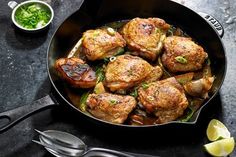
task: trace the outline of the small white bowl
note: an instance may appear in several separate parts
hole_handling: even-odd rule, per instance
[[[17,27],[22,30],[26,32],[38,32],[46,28],[50,24],[54,17],[54,12],[51,6],[45,2],[37,0],[30,0],[23,2],[19,4],[18,3],[14,1],[10,1],[8,2],[8,6],[12,9],[13,9],[11,16],[12,21],[15,25]],[[33,29],[29,29],[25,28],[19,24],[17,22],[15,19],[15,14],[17,10],[21,7],[25,5],[29,5],[30,4],[37,4],[42,5],[49,11],[51,15],[50,19],[47,23],[47,24],[41,27]]]

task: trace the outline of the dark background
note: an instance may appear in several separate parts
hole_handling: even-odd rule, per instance
[[[222,40],[225,46],[228,63],[228,67],[225,81],[218,95],[214,99],[203,111],[198,122],[195,126],[182,127],[181,125],[163,129],[147,130],[120,130],[99,126],[78,115],[65,105],[61,105],[56,108],[46,110],[32,116],[0,135],[0,157],[41,157],[52,156],[41,147],[31,142],[32,139],[37,139],[38,135],[35,133],[34,128],[41,130],[53,129],[67,131],[83,139],[85,143],[90,146],[103,147],[126,151],[156,155],[160,155],[164,157],[200,157],[208,156],[203,150],[203,145],[208,142],[205,132],[209,121],[213,118],[220,119],[228,128],[233,136],[236,137],[236,85],[235,81],[236,73],[236,53],[236,0],[193,0],[189,1],[185,0],[174,0],[185,5],[196,11],[206,12],[217,18],[222,24],[225,30],[225,34]],[[64,19],[80,7],[80,0],[51,0],[51,4],[55,12],[55,17],[48,31],[39,35],[30,35],[17,30],[13,25],[11,21],[11,10],[7,5],[8,1],[1,0],[0,15],[0,113],[27,104],[29,104],[51,92],[53,92],[47,75],[46,64],[46,52],[51,36]],[[236,156],[235,150],[231,157]],[[22,0],[17,0],[17,2],[22,2]]]

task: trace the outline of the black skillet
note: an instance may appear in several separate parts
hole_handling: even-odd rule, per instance
[[[207,106],[207,105],[218,92],[224,80],[226,69],[226,59],[224,47],[220,37],[222,37],[224,32],[222,27],[217,20],[216,20],[211,16],[201,13],[201,16],[197,13],[184,6],[172,1],[162,0],[127,0],[123,1],[101,0],[85,0],[80,8],[80,9],[67,18],[56,31],[51,40],[47,53],[48,53],[47,60],[48,75],[53,86],[62,99],[79,114],[101,124],[109,126],[116,126],[122,128],[157,128],[166,125],[172,125],[170,124],[181,125],[196,124],[199,115],[203,107]],[[201,45],[202,45],[209,55],[211,61],[212,71],[216,78],[213,87],[213,93],[209,99],[205,101],[201,108],[198,110],[188,122],[183,122],[175,121],[164,124],[157,125],[139,126],[122,125],[114,124],[95,118],[84,113],[74,106],[68,98],[67,93],[70,88],[66,88],[54,72],[53,65],[56,59],[67,56],[69,52],[79,39],[84,31],[111,22],[135,18],[136,17],[157,17],[162,18],[169,23],[181,28],[185,31]],[[18,122],[38,111],[51,107],[59,105],[59,104],[52,93],[34,102],[30,105],[26,105],[0,114],[0,120],[5,118],[9,120],[7,124],[0,128],[0,133],[15,125]]]

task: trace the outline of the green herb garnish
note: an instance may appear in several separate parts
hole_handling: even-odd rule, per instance
[[[110,102],[111,105],[114,105],[118,103],[118,101],[114,99],[111,99]]]
[[[160,32],[161,34],[161,30],[160,29],[156,27],[155,29],[155,33],[159,34]]]
[[[173,36],[174,35],[174,31],[177,29],[173,26],[170,26],[169,30],[167,32],[167,36]]]
[[[154,101],[156,99],[152,96],[147,96],[147,99],[150,101]]]
[[[143,85],[141,85],[143,89],[147,89],[149,86],[149,84],[145,82],[143,83],[141,84]]]
[[[86,112],[86,105],[87,107],[86,103],[88,96],[90,93],[90,91],[86,91],[88,92],[84,92],[81,97],[80,100],[80,104],[79,109],[80,107],[81,111]]]
[[[211,65],[211,62],[209,58],[207,58],[206,63],[207,65]]]
[[[114,36],[116,32],[115,31],[113,28],[109,27],[107,29],[108,34],[112,36]]]
[[[137,87],[135,88],[134,89],[129,95],[135,97],[135,99],[138,95]]]
[[[110,58],[109,57],[105,57],[104,59],[103,57],[103,62],[106,64],[110,62]]]
[[[98,68],[96,70],[97,83],[104,81],[105,77],[105,74],[103,66],[98,66]]]
[[[51,13],[39,5],[35,4],[34,4],[27,6],[23,6],[19,8],[16,12],[15,17],[15,19],[17,23],[25,28],[29,29],[33,29],[42,27],[48,23],[51,17]]]
[[[190,120],[193,115],[195,111],[190,107],[189,107],[185,110],[185,114],[184,115],[186,116],[181,117],[179,120],[182,122],[186,122]]]
[[[174,58],[176,59],[175,60],[180,63],[185,64],[187,63],[187,59],[186,59],[182,56],[178,56]]]
[[[172,73],[171,75],[165,68],[162,63],[161,58],[162,57],[158,57],[158,63],[162,70],[163,70],[163,74],[164,78],[172,77]]]
[[[117,52],[114,56],[122,55],[124,52],[124,48],[120,47],[121,48],[118,48]]]

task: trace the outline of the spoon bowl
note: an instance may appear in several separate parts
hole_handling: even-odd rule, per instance
[[[55,156],[58,157],[86,157],[90,156],[90,157],[94,156],[107,157],[159,157],[157,156],[148,155],[144,154],[132,153],[124,152],[108,149],[103,148],[87,147],[87,146],[82,140],[75,136],[71,134],[65,132],[54,130],[49,130],[42,132],[38,130],[34,129],[40,134],[39,137],[40,142],[38,141],[33,140],[33,143],[34,142],[41,145],[45,147],[45,149]]]
[[[84,142],[80,139],[77,137],[73,135],[68,133],[55,130],[46,130],[48,131],[44,131],[43,133],[54,139],[61,141],[61,143],[56,143],[51,140],[48,138],[47,138],[41,134],[39,137],[40,142],[46,144],[50,145],[54,145],[56,148],[66,152],[68,152],[68,154],[75,156],[80,156],[85,152],[86,148],[85,148],[86,146]],[[51,149],[52,148],[45,147],[49,152],[58,157],[62,157],[62,155],[58,155],[58,151],[57,153],[56,151]],[[79,148],[80,146],[84,146],[84,149],[83,149],[75,149],[77,145],[78,147]],[[74,146],[74,148],[72,147],[68,147],[68,144],[70,144]],[[64,143],[64,144],[62,143],[63,141]]]

